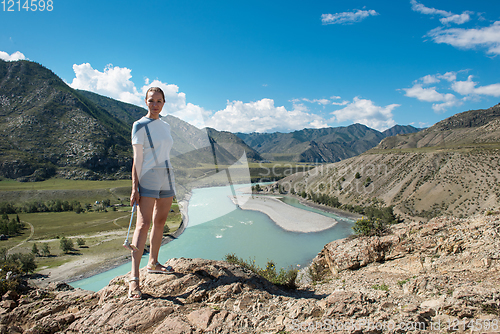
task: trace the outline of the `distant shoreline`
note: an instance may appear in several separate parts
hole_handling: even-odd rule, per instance
[[[239,207],[243,210],[251,210],[261,212],[265,214],[279,226],[283,229],[288,231],[306,233],[323,231],[332,227],[339,222],[333,218],[329,217],[310,211],[298,208],[287,204],[274,197],[249,195],[238,195],[236,198],[230,197],[234,204],[239,203]]]

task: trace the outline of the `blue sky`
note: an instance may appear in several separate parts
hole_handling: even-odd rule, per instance
[[[28,59],[46,66],[72,86],[143,106],[143,93],[151,84],[163,87],[168,98],[164,111],[186,120],[199,127],[207,126],[234,132],[286,132],[300,129],[361,123],[381,131],[397,124],[425,127],[459,112],[490,107],[500,102],[500,2],[488,0],[466,1],[405,0],[395,1],[217,1],[86,1],[54,0],[50,10],[25,11],[25,0],[6,1],[0,7],[0,58],[8,60]]]

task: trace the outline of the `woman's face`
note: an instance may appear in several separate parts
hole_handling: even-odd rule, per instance
[[[149,91],[146,100],[146,104],[148,108],[150,116],[154,116],[151,118],[158,118],[160,113],[161,112],[165,102],[161,93],[159,92]]]

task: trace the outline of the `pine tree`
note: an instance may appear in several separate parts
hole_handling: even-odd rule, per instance
[[[34,243],[32,248],[31,253],[35,255],[36,256],[40,256],[39,250],[36,243]]]
[[[50,250],[48,244],[49,243],[43,243],[42,245],[41,252],[43,256],[48,257],[50,254]]]

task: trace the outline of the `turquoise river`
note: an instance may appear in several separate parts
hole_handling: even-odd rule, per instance
[[[285,197],[281,198],[287,204],[334,218],[339,222],[330,229],[319,232],[309,233],[292,232],[284,230],[277,225],[266,215],[260,212],[241,209],[235,206],[229,198],[231,191],[230,186],[222,187],[201,188],[193,190],[188,207],[188,225],[184,232],[176,239],[161,247],[159,260],[162,264],[170,258],[200,258],[218,260],[222,260],[226,254],[232,253],[246,260],[254,260],[259,266],[264,267],[268,260],[273,260],[278,268],[292,266],[297,267],[307,265],[328,242],[345,237],[352,233],[353,220],[302,205],[294,198]],[[71,286],[93,291],[98,291],[109,283],[114,277],[125,274],[130,271],[130,262],[110,270],[72,283]],[[147,253],[143,258],[141,267],[147,264]],[[249,185],[239,185],[234,188],[240,188]]]

